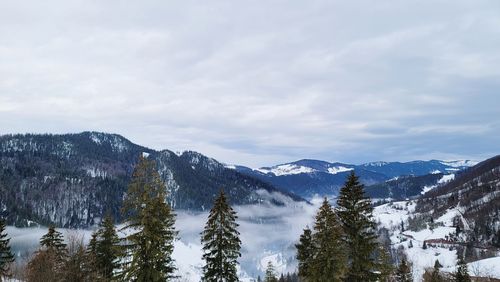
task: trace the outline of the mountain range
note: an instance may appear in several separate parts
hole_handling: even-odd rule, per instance
[[[363,183],[368,185],[367,190],[372,197],[398,199],[421,194],[425,187],[437,187],[440,181],[449,174],[469,167],[475,163],[471,161],[416,161],[404,163],[396,162],[377,162],[358,165],[311,160],[302,160],[290,163],[256,169],[240,166],[229,166],[196,152],[188,151],[177,154],[168,150],[159,151],[135,144],[120,135],[95,132],[84,132],[77,134],[24,134],[0,136],[0,207],[2,216],[7,219],[7,223],[18,226],[28,226],[32,224],[53,224],[63,227],[84,227],[96,224],[105,213],[110,212],[119,222],[121,204],[134,168],[141,153],[156,161],[160,175],[168,191],[168,201],[175,209],[197,211],[210,209],[214,197],[222,188],[228,194],[231,204],[240,205],[256,204],[282,206],[305,201],[315,195],[335,196],[350,172],[355,171]]]
[[[293,193],[305,198],[310,198],[316,195],[336,195],[344,183],[347,176],[352,170],[359,176],[362,183],[368,186],[378,184],[404,176],[411,180],[415,177],[433,174],[432,179],[465,169],[478,163],[470,160],[456,161],[442,161],[438,160],[422,161],[400,162],[374,162],[358,165],[339,163],[338,162],[332,163],[324,161],[304,159],[294,162],[282,164],[270,167],[264,167],[256,169],[252,169],[244,166],[227,166],[242,173],[262,180],[268,182],[277,187]],[[417,183],[420,179],[415,179]]]

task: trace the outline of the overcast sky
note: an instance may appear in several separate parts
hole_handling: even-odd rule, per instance
[[[356,163],[379,160],[446,159],[466,158],[480,160],[500,153],[500,1],[351,1],[2,1],[0,6],[0,133],[61,133],[94,130],[121,134],[136,143],[157,149],[196,150],[224,162],[260,166],[307,158]]]

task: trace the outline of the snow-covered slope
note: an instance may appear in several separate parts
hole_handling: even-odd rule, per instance
[[[442,271],[451,272],[455,270],[457,259],[457,252],[463,253],[463,246],[466,242],[465,237],[460,234],[456,235],[456,218],[463,220],[459,209],[450,209],[440,217],[432,220],[432,224],[426,217],[420,219],[420,214],[415,212],[416,201],[400,201],[375,207],[374,212],[374,216],[380,227],[384,227],[389,231],[391,246],[397,258],[397,252],[403,252],[412,264],[414,281],[421,281],[426,268],[432,268],[437,259],[443,267]],[[500,272],[491,268],[494,264],[500,261],[500,257],[495,257],[469,263],[470,274],[476,276],[500,278]],[[419,228],[414,228],[415,222],[422,219],[423,226]],[[424,241],[426,245],[424,248]]]

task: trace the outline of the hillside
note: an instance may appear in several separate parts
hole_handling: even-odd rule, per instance
[[[269,184],[227,168],[215,160],[194,152],[185,152],[179,155],[167,150],[157,151],[134,144],[120,135],[94,132],[85,132],[78,134],[50,135],[5,135],[0,137],[0,203],[2,214],[10,225],[25,226],[34,222],[46,224],[51,223],[64,227],[81,227],[95,224],[103,214],[109,211],[119,220],[121,203],[134,167],[140,154],[145,153],[157,161],[158,169],[169,193],[168,200],[175,209],[205,210],[210,208],[214,196],[221,188],[225,189],[232,204],[243,204],[268,203],[274,205],[283,205],[296,201],[302,201],[300,197],[278,190]]]
[[[496,156],[464,171],[456,176],[455,180],[450,182],[443,186],[428,192],[417,202],[416,211],[420,213],[427,213],[434,217],[438,217],[450,210],[456,211],[459,219],[458,224],[464,231],[467,238],[468,242],[477,246],[493,246],[500,247],[500,156]]]
[[[365,189],[366,193],[372,198],[378,200],[404,200],[410,198],[416,198],[429,191],[447,183],[449,181],[453,180],[456,174],[452,174],[432,173],[434,174],[429,174],[417,176],[412,175],[408,176],[403,176],[380,183],[368,186]]]

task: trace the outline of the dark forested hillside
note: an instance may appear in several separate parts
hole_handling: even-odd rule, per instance
[[[181,209],[203,210],[210,208],[213,198],[221,189],[225,189],[232,204],[267,203],[282,205],[287,201],[301,201],[299,197],[282,192],[271,185],[229,169],[214,160],[194,152],[185,152],[181,156],[167,150],[159,152],[137,145],[118,135],[93,132],[85,132],[80,134],[50,135],[8,135],[0,136],[0,204],[3,215],[9,224],[25,226],[33,222],[45,224],[53,223],[59,226],[70,227],[93,225],[107,211],[111,212],[116,218],[120,218],[120,208],[131,174],[140,154],[145,153],[157,161],[158,168],[169,192],[168,200],[174,208]]]
[[[455,180],[427,193],[417,202],[416,211],[422,213],[429,213],[435,218],[441,215],[451,209],[455,209],[461,214],[460,227],[464,229],[470,241],[480,245],[494,245],[500,248],[500,156],[496,156],[464,171],[456,176]]]
[[[439,182],[445,176],[441,173],[437,173],[435,174],[430,174],[418,176],[402,176],[396,179],[372,185],[366,187],[365,192],[372,198],[383,199],[402,200],[413,197],[420,196],[426,186],[430,189],[438,186]]]

